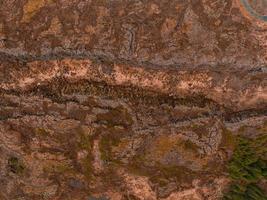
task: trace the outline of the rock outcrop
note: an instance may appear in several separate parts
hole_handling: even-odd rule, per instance
[[[67,199],[88,200],[101,199],[122,200],[127,199],[154,200],[214,200],[221,199],[230,182],[227,165],[235,148],[235,138],[239,135],[253,138],[267,134],[267,35],[265,18],[256,18],[243,5],[241,0],[158,0],[144,1],[38,0],[1,0],[0,5],[0,182],[0,199],[7,200],[63,200]],[[260,14],[267,10],[253,6]],[[262,189],[267,184],[263,180]]]

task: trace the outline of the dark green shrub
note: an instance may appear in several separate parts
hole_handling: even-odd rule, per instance
[[[230,162],[229,167],[229,171],[231,178],[238,181],[249,182],[255,182],[259,179],[265,177],[266,177],[267,171],[267,164],[266,160],[263,160],[263,158],[262,154],[263,150],[262,149],[266,148],[265,146],[261,146],[259,147],[256,143],[255,145],[256,140],[251,140],[243,138],[238,138],[238,144],[235,150],[231,161]]]
[[[267,200],[267,196],[264,193],[256,184],[240,185],[236,184],[232,184],[230,187],[229,192],[224,196],[223,200]]]
[[[240,137],[237,140],[237,145],[234,152],[233,156],[230,162],[228,167],[230,176],[233,181],[232,185],[231,185],[228,193],[224,197],[225,200],[267,200],[267,196],[263,192],[257,185],[260,180],[267,178],[267,161],[266,157],[267,143],[267,136],[261,136],[255,139],[251,139]]]

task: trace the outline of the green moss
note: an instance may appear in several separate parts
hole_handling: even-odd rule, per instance
[[[224,196],[223,200],[267,200],[267,196],[264,193],[261,188],[260,188],[255,184],[242,185],[238,184],[232,184],[227,194],[227,195]]]
[[[253,139],[245,138],[241,136],[237,138],[237,144],[232,158],[230,162],[228,167],[230,176],[233,182],[231,187],[227,194],[226,193],[224,199],[227,200],[237,199],[238,200],[266,200],[267,196],[260,190],[257,185],[260,180],[267,178],[267,160],[266,156],[267,148],[267,135],[263,135]]]
[[[10,157],[8,160],[8,164],[9,170],[13,173],[18,174],[22,174],[24,172],[25,168],[24,164],[16,157]]]
[[[267,175],[267,162],[263,157],[263,153],[267,151],[266,150],[267,146],[263,144],[267,141],[263,138],[261,137],[253,140],[240,137],[239,139],[238,137],[238,145],[235,150],[233,156],[232,160],[230,161],[229,168],[229,172],[231,177],[236,180],[240,180],[248,182],[254,182]]]

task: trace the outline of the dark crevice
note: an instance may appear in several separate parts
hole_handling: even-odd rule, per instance
[[[0,96],[4,94],[10,94],[18,96],[21,95],[36,95],[48,98],[55,102],[64,104],[70,102],[72,102],[83,105],[74,97],[66,97],[66,95],[72,95],[79,94],[91,96],[96,96],[109,99],[122,99],[129,102],[130,104],[135,105],[141,104],[147,106],[160,106],[164,104],[173,107],[183,105],[189,107],[209,108],[210,112],[194,117],[185,117],[182,119],[173,119],[171,123],[176,123],[188,121],[205,117],[217,117],[222,119],[226,122],[233,123],[238,122],[253,117],[267,116],[267,108],[258,108],[239,111],[232,111],[232,110],[222,106],[204,96],[200,95],[182,97],[176,96],[170,96],[170,95],[153,91],[131,86],[127,86],[109,85],[104,82],[95,82],[83,80],[73,83],[68,82],[63,79],[57,79],[46,85],[37,86],[26,91],[10,90],[0,90]],[[6,105],[3,101],[1,104]]]

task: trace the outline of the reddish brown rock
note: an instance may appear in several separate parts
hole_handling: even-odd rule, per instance
[[[235,136],[240,135],[252,137],[266,134],[267,108],[267,69],[266,22],[254,16],[237,0],[173,0],[128,1],[54,0],[2,0],[0,4],[0,181],[0,200],[33,200],[37,199],[54,200],[73,199],[82,200],[107,199],[118,200],[131,199],[152,200],[156,199],[169,200],[219,200],[230,183],[227,166],[235,147]],[[266,11],[253,5],[257,12],[262,13]],[[266,184],[262,180],[263,190]]]

